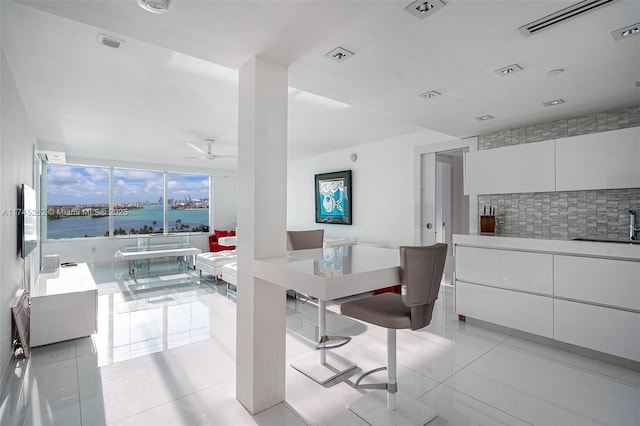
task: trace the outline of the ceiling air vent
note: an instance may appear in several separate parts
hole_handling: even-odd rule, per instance
[[[618,1],[620,0],[583,0],[571,6],[520,27],[519,30],[526,36],[530,36],[544,30],[560,24],[577,17]]]

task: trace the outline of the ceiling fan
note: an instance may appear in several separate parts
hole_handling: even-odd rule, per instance
[[[212,153],[212,146],[215,140],[211,139],[204,139],[205,145],[206,150],[199,147],[194,144],[188,142],[184,143],[191,148],[200,155],[189,157],[185,157],[185,159],[202,159],[213,160],[219,158],[234,158],[238,156],[232,155],[218,155]]]

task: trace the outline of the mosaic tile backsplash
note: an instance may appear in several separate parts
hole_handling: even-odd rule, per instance
[[[482,213],[484,205],[496,207],[496,235],[546,239],[569,239],[583,237],[592,238],[629,239],[629,210],[636,211],[640,218],[640,188],[623,189],[534,193],[478,195],[478,209]],[[624,109],[594,114],[565,120],[561,120],[479,136],[478,145],[479,150],[599,132],[622,128],[640,126],[640,105]]]

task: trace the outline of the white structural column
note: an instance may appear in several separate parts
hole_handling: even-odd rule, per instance
[[[236,397],[252,415],[284,401],[285,395],[285,339],[286,329],[285,316],[286,294],[284,288],[254,277],[254,259],[286,256],[286,202],[288,69],[270,63],[259,57],[253,57],[239,69],[239,153],[238,164],[239,184],[238,207],[238,269],[236,375]]]

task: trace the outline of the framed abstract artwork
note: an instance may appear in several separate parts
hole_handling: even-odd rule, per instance
[[[352,225],[352,195],[351,170],[342,171],[315,175],[315,199],[316,223],[326,223]]]

